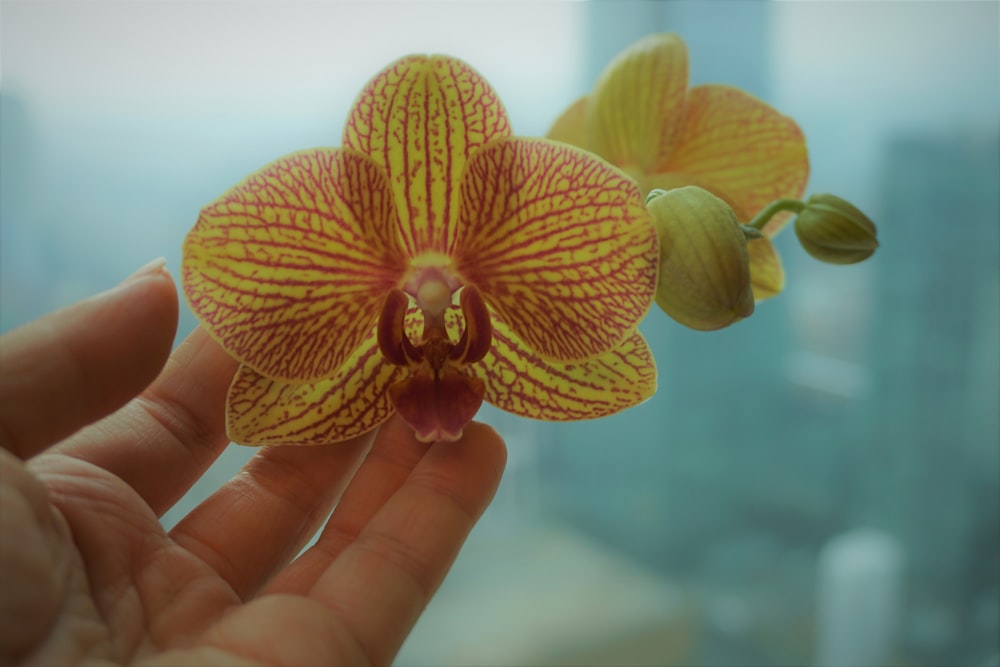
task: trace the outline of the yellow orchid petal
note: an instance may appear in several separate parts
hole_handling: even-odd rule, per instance
[[[397,282],[406,265],[396,240],[394,211],[382,169],[357,152],[334,149],[317,149],[290,154],[257,172],[204,209],[184,242],[183,289],[191,308],[210,333],[238,360],[270,378],[303,382],[325,378],[340,368],[371,330],[386,290]]]
[[[565,144],[539,139],[507,139],[483,148],[472,157],[462,184],[463,204],[462,234],[454,256],[456,268],[469,283],[477,286],[487,304],[501,315],[525,343],[541,358],[564,361],[581,360],[605,353],[627,337],[649,309],[655,291],[658,250],[656,232],[635,185],[627,176],[588,153]]]
[[[584,149],[588,149],[586,134],[586,114],[590,97],[584,96],[575,101],[558,117],[546,135],[548,139],[571,144]]]
[[[595,87],[588,110],[587,124],[589,148],[614,164],[633,174],[655,172],[665,156],[673,150],[679,139],[684,117],[684,105],[688,82],[688,56],[685,44],[677,34],[655,34],[637,41],[616,57],[603,72]]]
[[[547,362],[538,357],[497,317],[494,322],[494,348],[481,364],[472,367],[486,384],[485,400],[496,407],[521,416],[548,421],[567,421],[596,418],[613,414],[643,402],[654,394],[656,389],[656,371],[653,356],[641,334],[634,331],[616,348],[588,361],[564,364]]]
[[[364,88],[349,115],[342,144],[365,153],[383,167],[388,175],[398,215],[403,245],[411,257],[427,252],[450,253],[456,233],[460,198],[458,184],[467,159],[474,150],[492,140],[511,135],[508,117],[500,100],[488,82],[464,62],[444,56],[409,56],[395,62],[376,75]]]
[[[351,356],[339,371],[327,380],[314,383],[294,384],[269,379],[244,366],[240,367],[230,387],[227,402],[227,432],[232,441],[247,445],[318,445],[338,442],[363,434],[377,426],[393,414],[394,410],[387,394],[388,387],[405,376],[408,369],[388,363],[381,357],[373,334]]]
[[[680,142],[657,167],[656,172],[684,175],[674,182],[700,186],[728,202],[742,222],[747,222],[771,201],[781,198],[801,198],[810,172],[804,136],[794,120],[779,113],[767,104],[739,89],[720,85],[703,85],[690,89]],[[771,237],[790,217],[785,214],[771,220],[763,232]]]
[[[777,251],[767,237],[762,237],[748,242],[747,246],[749,255],[751,284],[755,301],[761,301],[777,295],[783,290],[785,279],[783,268]]]

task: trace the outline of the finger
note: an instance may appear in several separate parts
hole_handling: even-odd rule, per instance
[[[393,417],[380,428],[370,451],[337,506],[316,543],[271,582],[265,592],[276,592],[305,595],[338,554],[356,537],[375,514],[404,483],[416,465],[432,445],[418,442],[414,437],[412,429],[401,418]]]
[[[310,597],[322,603],[348,627],[373,664],[389,664],[419,615],[451,565],[467,535],[495,493],[506,459],[505,447],[499,436],[486,425],[469,424],[461,441],[433,445],[402,486],[375,515],[353,542],[340,553],[310,591]]]
[[[182,520],[170,534],[174,541],[208,564],[225,579],[241,598],[248,598],[275,572],[293,559],[327,516],[333,503],[340,497],[372,441],[373,433],[346,442],[325,446],[275,446],[264,449],[250,460],[241,472]]]
[[[116,413],[82,431],[59,447],[60,451],[88,461],[113,473],[135,489],[158,516],[167,511],[207,469],[229,442],[224,423],[226,393],[238,364],[200,328],[191,333],[170,357],[160,376],[138,397]]]
[[[157,375],[168,355],[176,327],[178,306],[175,288],[162,260],[156,260],[140,270],[117,287],[34,321],[4,336],[0,343],[0,446],[22,458],[28,458],[87,424],[112,412],[138,393]]]

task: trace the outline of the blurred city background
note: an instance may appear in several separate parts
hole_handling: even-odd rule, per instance
[[[0,21],[0,330],[4,331],[114,284],[157,255],[178,275],[181,240],[203,206],[251,171],[294,149],[337,144],[347,109],[366,80],[388,62],[409,52],[446,52],[469,61],[497,88],[520,135],[542,135],[564,106],[588,91],[607,61],[635,39],[651,32],[678,31],[689,45],[692,83],[725,82],[752,92],[800,122],[810,146],[811,191],[843,195],[876,220],[882,246],[870,261],[853,267],[823,266],[800,251],[791,230],[776,239],[788,274],[786,292],[728,330],[707,334],[687,330],[654,309],[642,327],[659,362],[660,390],[651,401],[611,419],[568,425],[539,424],[483,409],[508,440],[511,460],[500,493],[398,658],[399,665],[828,665],[983,666],[997,663],[1000,595],[1000,3],[982,2],[213,3],[3,2]],[[169,526],[237,470],[254,450],[232,446],[164,521]],[[184,308],[178,339],[196,325]]]

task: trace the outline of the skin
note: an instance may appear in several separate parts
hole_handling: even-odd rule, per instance
[[[245,468],[166,533],[158,520],[204,472],[228,442],[223,425],[225,394],[237,364],[200,329],[170,354],[178,309],[175,284],[162,268],[154,264],[110,290],[0,337],[0,629],[0,665],[137,665],[141,666],[282,665],[389,665],[496,490],[507,458],[503,441],[487,426],[471,423],[460,442],[420,444],[402,422],[394,418],[366,437],[326,447],[273,447],[259,450]],[[321,528],[317,544],[296,555]]]

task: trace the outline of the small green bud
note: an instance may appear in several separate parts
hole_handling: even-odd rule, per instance
[[[754,310],[746,236],[730,207],[722,200],[701,188],[690,186],[670,190],[647,199],[647,208],[653,217],[660,244],[660,263],[656,302],[673,319],[693,329],[708,331],[722,328],[750,315]]]
[[[796,219],[794,225],[796,233],[803,248],[816,259],[832,264],[851,264],[865,260],[874,253],[878,246],[876,227],[867,216],[848,202],[832,194],[815,194],[810,197]]]

